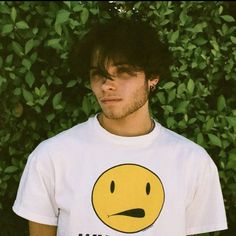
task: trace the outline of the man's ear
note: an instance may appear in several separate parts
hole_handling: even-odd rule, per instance
[[[154,76],[152,76],[148,81],[148,83],[150,90],[153,90],[151,91],[155,90],[156,85],[158,84],[159,80],[160,79],[158,75]]]

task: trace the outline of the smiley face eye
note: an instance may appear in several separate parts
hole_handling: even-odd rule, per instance
[[[113,193],[114,193],[115,189],[115,183],[112,179],[110,186],[110,192]]]
[[[146,185],[146,194],[149,195],[151,190],[151,187],[149,181]]]

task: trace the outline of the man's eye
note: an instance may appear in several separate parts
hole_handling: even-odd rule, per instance
[[[122,69],[119,69],[117,74],[120,75],[134,76],[138,75],[137,74],[135,71],[124,68],[120,68]]]

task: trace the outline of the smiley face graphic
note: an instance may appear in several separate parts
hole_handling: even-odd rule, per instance
[[[92,204],[95,212],[102,222],[111,228],[117,231],[127,233],[135,233],[144,230],[153,224],[159,216],[163,206],[165,194],[164,193],[164,189],[160,179],[157,175],[148,169],[142,166],[133,164],[123,164],[110,168],[101,174],[94,185],[92,193]]]

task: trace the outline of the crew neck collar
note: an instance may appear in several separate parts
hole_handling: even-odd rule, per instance
[[[153,130],[147,134],[142,135],[138,136],[129,137],[116,135],[117,134],[113,134],[108,131],[101,126],[98,120],[98,115],[97,113],[94,117],[90,118],[90,121],[93,127],[92,127],[95,131],[97,135],[102,138],[107,140],[109,142],[127,146],[131,146],[138,145],[138,146],[142,145],[147,145],[151,142],[158,136],[160,129],[161,125],[156,121],[153,119],[155,126]]]

